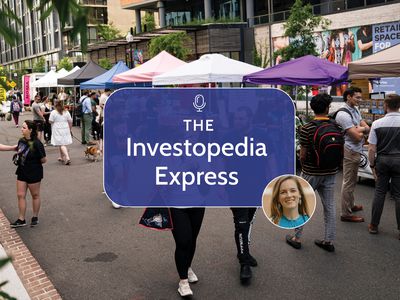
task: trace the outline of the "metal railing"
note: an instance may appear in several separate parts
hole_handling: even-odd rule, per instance
[[[356,9],[382,5],[396,3],[400,2],[400,1],[396,0],[338,0],[334,1],[330,1],[318,4],[312,6],[313,14],[318,15],[326,15],[346,11]],[[287,20],[290,15],[290,10],[286,10],[284,11],[276,12],[271,14],[267,14],[253,17],[248,19],[248,24],[256,25],[272,23],[283,22]]]

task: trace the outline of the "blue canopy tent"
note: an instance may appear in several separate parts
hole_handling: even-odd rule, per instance
[[[133,83],[114,83],[112,80],[114,76],[120,73],[128,71],[129,69],[124,62],[120,61],[111,68],[111,69],[104,73],[90,80],[80,83],[80,89],[104,89],[108,88],[111,89],[115,89],[125,87],[140,86],[144,85],[136,85]]]

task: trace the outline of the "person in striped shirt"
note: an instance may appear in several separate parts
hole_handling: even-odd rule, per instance
[[[323,240],[316,239],[315,244],[319,247],[329,252],[334,252],[335,249],[333,244],[335,239],[336,231],[336,207],[334,195],[335,177],[339,167],[328,169],[323,169],[318,167],[312,152],[313,146],[313,136],[318,125],[313,122],[309,122],[302,127],[300,134],[300,159],[302,171],[301,176],[308,181],[312,188],[318,192],[323,206],[325,231]],[[332,101],[332,97],[327,94],[322,93],[315,96],[311,99],[310,105],[315,115],[314,120],[325,121],[329,121],[328,113],[330,105]],[[286,238],[287,243],[296,249],[300,249],[302,245],[300,241],[303,229],[303,227],[295,228],[295,236],[287,235]]]

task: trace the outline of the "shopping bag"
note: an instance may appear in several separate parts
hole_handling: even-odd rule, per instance
[[[173,225],[170,210],[169,208],[146,208],[144,212],[139,221],[139,225],[143,226],[150,229],[162,231],[168,230],[172,230],[173,229]]]

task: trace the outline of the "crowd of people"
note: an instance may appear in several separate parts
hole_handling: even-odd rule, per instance
[[[17,145],[10,146],[0,144],[0,151],[16,151],[13,160],[17,167],[16,173],[17,177],[17,195],[19,212],[18,219],[9,225],[13,228],[22,227],[27,225],[25,218],[26,210],[26,197],[28,189],[32,198],[32,217],[30,225],[33,227],[40,223],[38,217],[41,205],[40,194],[40,188],[43,177],[43,164],[47,162],[45,147],[51,145],[59,148],[59,153],[58,161],[65,165],[71,165],[71,160],[67,146],[72,144],[72,117],[70,112],[64,105],[67,94],[62,90],[58,96],[54,93],[51,95],[42,97],[40,93],[36,94],[31,105],[33,120],[26,120],[22,123],[21,130],[22,137],[18,141]],[[102,145],[102,119],[104,105],[111,91],[107,89],[100,97],[100,106],[96,100],[98,94],[94,92],[90,93],[90,99],[93,101],[88,102],[83,111],[82,124],[82,144],[97,145],[94,139],[100,139],[100,145]],[[17,128],[19,127],[19,114],[23,111],[22,97],[17,92],[9,95],[12,100],[10,106],[10,110]],[[92,122],[98,124],[95,128],[95,132],[91,132]],[[86,99],[83,97],[89,93],[84,91],[84,95],[80,100],[81,103]]]
[[[345,222],[364,222],[364,218],[356,214],[365,208],[355,202],[354,193],[357,181],[357,173],[363,147],[367,136],[369,144],[369,162],[376,180],[376,188],[372,207],[371,220],[368,226],[369,233],[377,234],[386,194],[389,189],[396,204],[396,218],[400,237],[400,95],[390,95],[384,100],[385,117],[373,122],[371,127],[363,120],[357,107],[363,96],[359,88],[350,87],[343,94],[344,106],[331,118],[328,113],[333,98],[326,94],[319,94],[313,97],[310,104],[315,116],[314,120],[302,126],[300,133],[300,153],[301,175],[320,196],[324,217],[324,238],[315,240],[315,245],[329,252],[335,252],[336,224],[336,206],[334,194],[336,175],[339,171],[340,165],[322,165],[320,159],[316,159],[315,140],[316,130],[322,126],[329,125],[340,129],[343,135],[343,181],[340,195],[341,203],[340,221]],[[60,155],[58,160],[68,165],[72,162],[67,148],[72,142],[71,128],[72,124],[71,114],[64,108],[63,101],[55,101],[54,110],[48,98],[41,99],[40,95],[36,95],[32,105],[33,121],[27,119],[22,125],[21,130],[22,136],[17,145],[12,146],[0,145],[1,151],[17,151],[15,162],[17,166],[17,193],[19,213],[16,221],[11,223],[11,227],[26,226],[26,195],[28,189],[32,196],[33,215],[31,221],[31,226],[37,226],[40,207],[40,184],[43,177],[43,165],[46,161],[46,152],[41,140],[58,147]],[[179,277],[178,291],[181,296],[194,295],[189,285],[199,280],[192,268],[197,238],[200,232],[205,210],[204,208],[180,208],[170,209],[173,226],[172,233],[176,245],[175,262]],[[275,185],[272,200],[272,221],[281,227],[295,228],[293,235],[286,235],[286,242],[295,249],[301,249],[301,239],[306,222],[312,215],[305,205],[305,194],[296,176],[282,176]],[[240,266],[240,280],[247,283],[252,277],[251,267],[257,266],[257,261],[250,253],[250,236],[256,213],[256,208],[231,208],[235,229],[234,238],[237,249],[237,256]],[[81,109],[82,144],[90,144],[97,134],[91,133],[93,127],[102,139],[103,106],[111,91],[106,90],[99,99],[100,112],[96,110],[96,92],[84,91],[79,101]],[[98,123],[100,127],[93,126],[93,121]]]
[[[390,190],[396,206],[396,215],[398,236],[400,240],[400,112],[400,95],[390,95],[384,100],[385,117],[379,120],[374,121],[371,128],[363,119],[357,107],[362,98],[362,92],[358,87],[347,88],[343,95],[344,105],[332,118],[328,113],[333,98],[326,94],[319,94],[313,97],[310,105],[315,114],[314,120],[304,125],[300,132],[300,151],[301,175],[319,195],[323,206],[324,222],[324,238],[314,240],[315,245],[326,251],[335,252],[334,242],[336,237],[336,204],[334,193],[336,177],[341,165],[343,166],[343,179],[341,193],[341,212],[340,221],[345,222],[364,222],[364,218],[354,214],[363,210],[362,206],[355,203],[354,194],[357,181],[357,173],[363,146],[368,135],[370,165],[376,180],[376,188],[372,207],[371,220],[368,226],[369,233],[377,234],[386,194],[389,188],[389,181],[391,186]],[[172,231],[176,243],[175,258],[176,265],[180,279],[178,289],[179,294],[183,297],[193,295],[190,284],[199,280],[191,268],[195,250],[197,237],[199,233],[204,213],[204,208],[173,208],[171,216],[174,227]],[[286,234],[286,242],[295,249],[301,249],[301,237],[303,233],[304,225],[310,217],[310,213],[304,203],[306,198],[300,183],[296,176],[281,176],[275,184],[272,199],[271,213],[273,222],[285,228],[295,228],[295,235]],[[235,239],[240,267],[240,280],[244,283],[249,281],[252,276],[251,267],[257,266],[257,260],[251,255],[249,250],[251,227],[254,221],[256,208],[231,208],[235,226]],[[316,161],[315,152],[314,137],[317,128],[329,124],[341,131],[343,138],[342,150],[343,156],[341,164],[331,164],[323,165]]]

